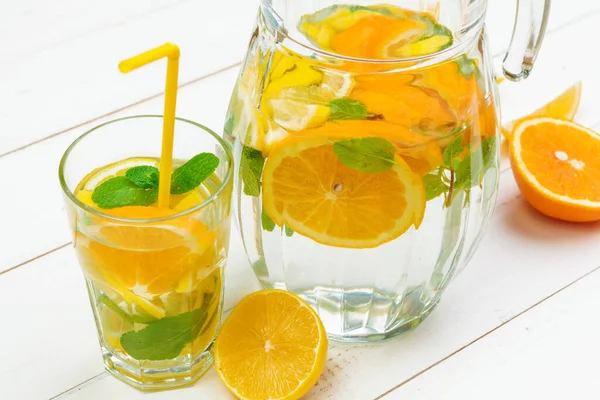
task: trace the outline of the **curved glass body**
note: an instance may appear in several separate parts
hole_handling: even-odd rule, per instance
[[[287,289],[300,295],[318,311],[332,339],[346,341],[376,341],[414,328],[430,312],[455,274],[470,260],[492,210],[498,183],[498,111],[495,81],[483,26],[486,1],[406,1],[391,5],[329,5],[324,2],[291,2],[283,1],[263,2],[229,108],[224,136],[234,144],[237,216],[246,251],[257,277],[265,287]]]
[[[174,164],[177,168],[200,152],[216,153],[220,166],[199,186],[185,193],[170,195],[170,209],[159,209],[153,200],[144,205],[100,207],[92,200],[95,189],[104,182],[124,176],[134,167],[150,168],[159,166],[163,116],[146,115],[123,118],[105,123],[80,136],[65,152],[59,167],[59,178],[65,197],[68,220],[73,233],[73,245],[85,278],[97,328],[104,364],[109,373],[141,391],[156,391],[192,385],[212,366],[212,345],[221,321],[225,267],[229,242],[233,160],[228,144],[213,132],[201,125],[182,119],[175,119]]]

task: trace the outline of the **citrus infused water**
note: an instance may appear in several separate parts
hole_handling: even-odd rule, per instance
[[[490,65],[483,52],[486,45],[483,34],[463,43],[431,14],[409,10],[390,5],[334,5],[303,16],[288,26],[265,2],[261,8],[254,33],[230,103],[224,136],[235,145],[238,219],[248,257],[259,280],[266,286],[294,291],[316,308],[332,338],[351,341],[376,340],[397,334],[418,324],[438,301],[440,293],[458,269],[462,268],[471,256],[493,205],[498,177],[497,114]]]
[[[85,135],[68,150],[61,165],[67,182],[77,176],[81,176],[68,194],[70,201],[67,210],[74,237],[73,243],[87,283],[105,364],[110,373],[145,392],[193,384],[212,364],[212,346],[221,318],[224,270],[229,237],[229,213],[231,189],[229,150],[224,147],[216,152],[207,140],[197,143],[192,140],[195,127],[177,119],[176,126],[187,147],[175,142],[175,154],[189,154],[189,148],[209,150],[185,159],[173,158],[169,201],[166,207],[158,207],[160,161],[158,157],[130,157],[95,168],[85,175],[77,171],[77,164],[88,166],[115,156],[97,157],[101,152],[87,154],[100,146],[95,140],[113,139],[112,135],[122,138],[112,150],[119,155],[129,142],[133,149],[146,147],[140,138],[156,143],[152,134],[159,136],[162,118],[136,117],[112,122],[103,127],[103,135]],[[139,135],[128,140],[126,135],[137,126],[141,128]]]

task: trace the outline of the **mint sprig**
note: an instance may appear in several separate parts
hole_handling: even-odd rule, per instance
[[[95,188],[92,194],[92,199],[100,208],[109,209],[126,206],[148,206],[157,201],[159,191],[155,188],[144,188],[139,186],[127,176],[117,176],[102,183]]]
[[[148,206],[156,202],[158,197],[159,177],[159,169],[153,166],[141,165],[130,168],[126,171],[124,176],[118,176],[107,180],[95,188],[92,194],[92,200],[99,208],[106,209],[128,206]],[[209,176],[215,171],[219,163],[218,157],[210,153],[202,153],[195,156],[172,172],[170,194],[184,194],[196,188]]]
[[[146,327],[137,331],[130,331],[123,334],[120,339],[120,342],[126,352],[135,359],[140,360],[164,360],[176,358],[186,345],[194,340],[200,333],[202,327],[208,316],[206,309],[198,309],[193,311],[184,313],[173,317],[164,318],[151,323]]]
[[[242,179],[244,195],[245,194],[249,196],[258,197],[260,194],[262,174],[265,160],[260,151],[250,147],[244,146],[242,149],[240,164],[240,175]]]
[[[465,205],[467,205],[471,187],[481,184],[484,175],[489,169],[493,167],[496,151],[496,136],[489,136],[481,139],[481,143],[478,145],[469,144],[468,146],[463,145],[463,137],[459,136],[446,146],[443,153],[443,164],[439,173],[424,175],[423,180],[427,200],[431,200],[443,194],[445,198],[445,205],[450,206],[455,197],[462,191],[466,193],[465,200]],[[462,155],[467,148],[469,152],[463,156]]]
[[[263,210],[262,209],[261,218],[261,222],[263,230],[270,232],[272,232],[275,228],[276,224],[275,223],[267,213]]]
[[[274,230],[277,225],[272,219],[266,212],[263,208],[261,215],[261,223],[263,230],[270,232],[274,231]],[[284,232],[287,237],[289,237],[293,236],[294,232],[293,230],[286,225],[284,225],[282,230],[282,234]]]
[[[394,163],[395,147],[387,140],[382,138],[372,137],[370,138],[360,138],[337,141],[333,145],[333,149],[340,162],[348,167],[364,172],[376,173],[385,171],[391,168]]]
[[[188,192],[199,186],[203,181],[215,171],[219,164],[219,160],[218,157],[211,153],[202,153],[195,156],[179,167],[172,173],[170,190],[171,194],[183,194]]]
[[[159,180],[159,169],[153,166],[143,165],[133,167],[127,170],[125,176],[134,182],[138,186],[145,189],[152,188],[157,188]]]
[[[368,112],[367,107],[359,101],[350,99],[345,97],[332,100],[326,105],[330,107],[331,112],[329,116],[329,121],[336,120],[362,120],[374,117],[376,116]]]

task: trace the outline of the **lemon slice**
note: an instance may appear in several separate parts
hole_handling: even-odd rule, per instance
[[[286,129],[294,131],[313,128],[322,125],[328,120],[330,113],[330,108],[326,106],[317,104],[308,104],[298,101],[286,99],[272,99],[270,104],[274,121],[281,126]]]
[[[223,324],[214,345],[216,371],[223,383],[237,398],[247,400],[265,399],[276,400],[286,400],[299,399],[309,391],[317,382],[323,370],[327,354],[328,340],[323,324],[314,310],[299,297],[291,293],[279,290],[263,290],[249,295],[240,301]]]
[[[281,90],[288,87],[299,86],[308,86],[318,84],[320,84],[323,78],[323,74],[315,69],[311,65],[301,62],[295,62],[295,67],[282,75],[280,78],[271,80],[267,85],[265,89],[266,96],[269,97],[275,96]]]
[[[265,144],[264,148],[262,152],[265,159],[271,151],[274,145],[280,142],[290,135],[288,132],[276,123],[273,121],[269,120],[267,126],[268,126],[267,130],[265,134]]]
[[[92,171],[81,180],[82,187],[77,189],[83,191],[93,191],[94,188],[107,179],[117,176],[123,176],[127,170],[133,167],[144,165],[154,166],[158,168],[160,162],[156,159],[147,157],[134,157],[117,162],[113,164],[96,169]]]
[[[405,46],[398,48],[393,51],[394,55],[400,57],[407,57],[431,54],[442,50],[452,45],[452,36],[440,35],[435,35]]]
[[[236,91],[236,97],[232,105],[235,124],[233,128],[232,135],[240,140],[245,145],[261,151],[264,143],[264,129],[261,120],[261,116],[259,112],[256,108],[248,91],[241,81]]]
[[[333,73],[328,73],[324,75],[323,82],[321,86],[326,90],[330,91],[334,98],[345,97],[349,95],[352,90],[354,86],[354,81],[351,75],[347,74]]]

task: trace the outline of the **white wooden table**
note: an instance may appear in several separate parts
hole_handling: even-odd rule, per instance
[[[253,23],[258,0],[105,0],[96,3],[73,0],[1,0],[0,11],[0,400],[59,398],[63,400],[126,399],[231,399],[212,370],[193,388],[145,396],[104,373],[84,281],[71,247],[57,175],[58,160],[70,142],[84,131],[104,121],[126,115],[161,112],[164,66],[154,65],[124,77],[117,71],[117,61],[169,40],[179,44],[182,50],[178,115],[221,129],[228,100]],[[374,347],[331,345],[325,372],[308,399],[599,399],[598,369],[600,325],[600,224],[574,225],[550,220],[534,212],[520,196],[508,166],[504,163],[499,197],[493,220],[476,255],[462,275],[451,285],[437,310],[415,332]],[[600,18],[600,3],[593,0],[554,0],[548,35],[532,77],[525,84],[502,83],[501,92],[504,116],[509,119],[534,110],[575,80],[584,79],[584,91],[578,121],[593,128],[600,128],[600,80],[597,41]],[[234,229],[227,275],[227,309],[258,286],[242,253],[240,239]],[[492,0],[488,12],[488,32],[496,61],[500,60],[509,40],[515,6],[511,0]]]

